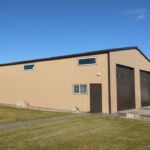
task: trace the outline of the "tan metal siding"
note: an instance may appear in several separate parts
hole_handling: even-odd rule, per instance
[[[27,101],[31,106],[38,107],[51,108],[68,110],[72,110],[75,106],[79,107],[81,111],[90,111],[89,105],[90,101],[89,96],[89,83],[102,83],[102,109],[104,113],[108,113],[108,73],[107,54],[103,54],[99,55],[94,55],[94,57],[97,57],[97,65],[77,66],[77,58],[72,58],[55,60],[32,63],[35,64],[35,69],[32,71],[24,71],[23,68],[24,64],[10,66],[0,67],[0,103],[15,104],[19,101]],[[88,84],[88,94],[84,95],[76,95],[72,94],[72,85],[75,83],[83,83]],[[97,73],[101,73],[101,76],[97,76]],[[90,55],[86,57],[91,57]]]
[[[140,108],[141,106],[141,99],[140,82],[140,70],[143,70],[150,71],[150,62],[144,58],[145,57],[138,52],[138,51],[133,49],[133,50],[124,51],[112,52],[110,54],[110,59],[111,77],[110,75],[111,83],[111,108],[112,112],[116,112],[117,110],[117,95],[116,78],[116,64],[118,64],[128,66],[134,68],[135,72],[135,96],[136,102],[135,100],[136,105],[136,108]]]

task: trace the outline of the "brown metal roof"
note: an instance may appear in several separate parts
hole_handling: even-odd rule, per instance
[[[13,65],[22,64],[31,63],[45,61],[53,60],[62,59],[77,57],[84,56],[99,54],[102,54],[111,52],[122,51],[134,49],[138,50],[145,58],[146,59],[150,62],[149,58],[136,46],[132,46],[134,47],[129,47],[115,48],[111,49],[99,50],[87,52],[80,53],[67,55],[59,56],[45,58],[37,59],[22,61],[8,63],[2,64],[0,64],[0,66],[6,66]]]

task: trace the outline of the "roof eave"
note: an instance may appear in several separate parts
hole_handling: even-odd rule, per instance
[[[4,64],[0,64],[0,66],[6,66],[15,65],[22,64],[33,63],[37,62],[46,61],[54,60],[63,59],[77,57],[88,56],[90,55],[103,54],[111,52],[121,51],[128,50],[136,49],[137,50],[150,62],[150,61],[144,54],[137,46],[131,46],[133,47],[129,47],[115,48],[111,49],[99,50],[89,52],[85,52],[76,54],[67,55],[59,56],[51,57],[47,58],[37,59],[22,61],[7,63]]]

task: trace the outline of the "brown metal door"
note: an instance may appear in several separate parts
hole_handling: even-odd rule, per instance
[[[145,106],[150,106],[150,73],[148,72],[142,71],[140,72],[141,80],[141,103],[142,107]]]
[[[135,95],[134,78],[134,70],[131,68],[130,68],[123,66],[117,65],[117,109],[120,110],[130,109],[135,108]]]
[[[102,88],[101,84],[90,84],[90,112],[97,113],[98,112],[102,112]]]

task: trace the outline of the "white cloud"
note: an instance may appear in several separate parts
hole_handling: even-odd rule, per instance
[[[146,15],[142,14],[144,15],[138,15],[136,18],[136,20],[140,21],[145,19],[146,17]]]
[[[138,21],[141,21],[145,19],[148,15],[148,9],[146,8],[140,8],[138,9],[129,9],[124,12],[125,15],[132,16]]]
[[[148,12],[147,8],[140,8],[138,9],[130,9],[125,11],[125,14],[130,15],[137,15],[146,14]]]

